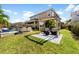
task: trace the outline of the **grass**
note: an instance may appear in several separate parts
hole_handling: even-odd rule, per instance
[[[30,34],[40,33],[40,31],[35,31],[21,34],[17,35],[11,35],[6,37],[0,38],[0,53],[3,54],[78,54],[79,52],[79,45],[75,39],[75,37],[74,39],[70,31],[63,29],[59,31],[61,32],[59,33],[62,33],[64,35],[61,41],[60,45],[55,44],[49,41],[45,43],[42,45],[38,44],[33,41],[32,40],[36,40],[34,41],[40,42],[42,39],[37,38],[29,35],[32,35]],[[31,40],[30,40],[28,39],[33,39]]]

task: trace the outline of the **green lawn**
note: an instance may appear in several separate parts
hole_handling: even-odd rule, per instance
[[[64,35],[62,40],[61,41],[60,45],[55,44],[49,41],[45,43],[42,45],[38,44],[33,41],[32,40],[34,40],[38,42],[39,42],[43,39],[41,39],[31,36],[27,36],[35,33],[39,33],[41,31],[35,31],[21,34],[17,35],[12,35],[2,38],[0,38],[0,53],[3,54],[75,54],[73,53],[78,54],[79,52],[79,45],[77,41],[76,42],[75,37],[74,39],[70,31],[63,29],[59,31],[61,32],[59,33],[62,33]],[[30,38],[31,40],[29,40]]]

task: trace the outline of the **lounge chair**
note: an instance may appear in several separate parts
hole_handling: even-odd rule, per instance
[[[45,28],[45,30],[43,31],[45,35],[49,35],[50,31],[49,33],[49,28]]]
[[[43,31],[45,35],[49,35],[49,31]]]
[[[50,30],[52,36],[53,35],[58,35],[58,33],[59,29],[57,28],[53,28]]]

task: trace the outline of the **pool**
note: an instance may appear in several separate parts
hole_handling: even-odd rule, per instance
[[[2,37],[13,34],[17,33],[19,31],[10,31],[6,32],[2,32],[0,33],[0,37]]]
[[[7,32],[12,32],[17,31],[12,29],[6,28],[2,28],[2,33]]]

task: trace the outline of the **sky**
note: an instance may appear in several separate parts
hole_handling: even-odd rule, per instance
[[[71,12],[73,12],[79,10],[79,5],[77,4],[2,4],[2,6],[1,4],[2,8],[5,12],[4,13],[8,15],[10,17],[9,21],[12,23],[19,22],[23,22],[28,21],[31,19],[29,17],[34,15],[40,12],[48,10],[50,7],[54,9],[56,13],[60,16],[62,22],[63,22],[71,18],[70,14],[71,16]]]

